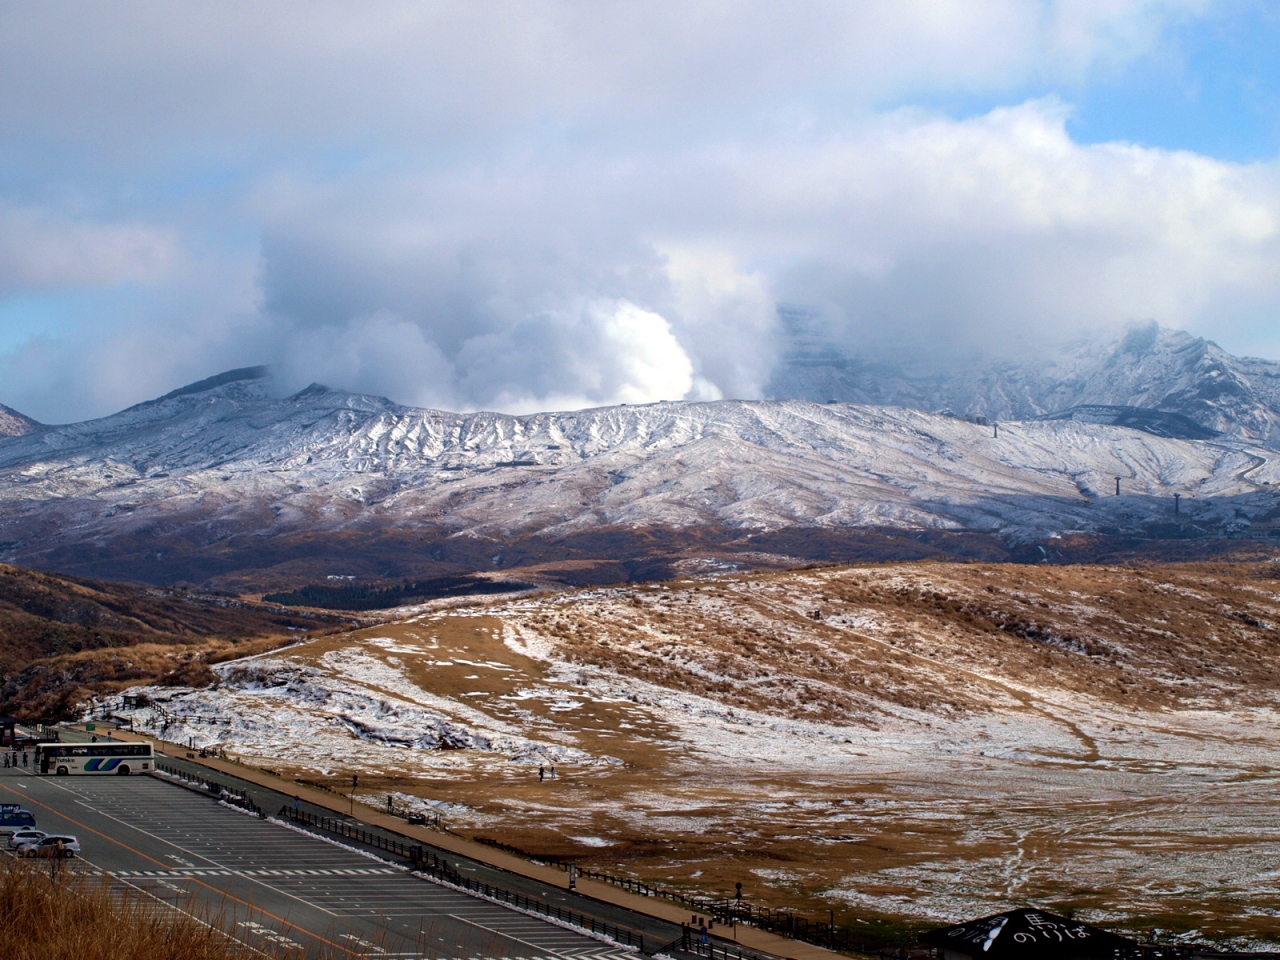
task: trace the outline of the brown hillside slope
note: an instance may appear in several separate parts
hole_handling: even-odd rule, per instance
[[[249,640],[269,648],[302,631],[311,631],[346,622],[335,616],[313,615],[230,597],[203,595],[181,590],[149,588],[76,579],[0,564],[0,712],[33,718],[65,717],[88,692],[114,690],[123,682],[150,682],[173,674],[172,682],[188,683],[205,675],[194,664],[237,654]]]
[[[923,926],[1034,904],[1141,931],[1199,928],[1201,936],[1238,947],[1273,940],[1280,835],[1274,828],[1275,785],[1280,776],[1280,565],[1265,563],[1121,567],[922,562],[728,574],[509,599],[466,609],[442,610],[318,640],[226,671],[216,688],[153,690],[158,706],[137,711],[139,725],[229,751],[247,762],[343,787],[358,772],[361,801],[443,811],[452,830],[703,895],[732,897],[739,881],[752,901],[852,924],[877,921]],[[225,717],[218,727],[182,721],[184,715]]]
[[[713,583],[686,581],[657,589],[587,592],[520,619],[550,639],[565,658],[720,700],[728,704],[824,722],[870,722],[896,706],[935,712],[978,712],[999,687],[974,682],[975,677],[1061,696],[1081,694],[1128,709],[1177,709],[1195,705],[1274,706],[1280,685],[1280,564],[1201,564],[1129,567],[924,563],[822,569],[725,578]]]

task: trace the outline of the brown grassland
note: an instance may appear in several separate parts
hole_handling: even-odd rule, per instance
[[[1023,904],[1052,908],[1142,933],[1160,929],[1230,944],[1279,943],[1280,835],[1273,813],[1280,776],[1280,566],[1268,562],[1122,567],[923,562],[715,576],[548,595],[433,613],[317,640],[262,660],[250,686],[229,675],[213,689],[173,694],[238,720],[219,731],[184,730],[272,768],[339,786],[358,770],[367,803],[421,801],[444,811],[451,830],[674,887],[724,897],[741,881],[750,900],[855,924],[921,926]],[[478,736],[466,749],[426,748],[379,732],[414,704]],[[553,762],[558,776],[540,782],[536,767]]]
[[[70,718],[88,696],[107,694],[130,685],[160,681],[179,685],[208,683],[212,678],[206,664],[279,646],[304,631],[322,632],[351,619],[324,612],[300,612],[229,596],[76,579],[0,564],[0,712],[29,720]]]

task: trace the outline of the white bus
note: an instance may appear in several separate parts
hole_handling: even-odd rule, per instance
[[[67,775],[76,774],[108,774],[125,775],[152,770],[154,765],[153,747],[150,743],[101,742],[97,743],[44,743],[35,745],[35,770],[41,774]]]

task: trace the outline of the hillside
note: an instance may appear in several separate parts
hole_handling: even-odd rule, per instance
[[[712,576],[498,601],[464,610],[420,612],[407,620],[325,638],[256,660],[214,668],[220,682],[207,690],[151,689],[159,707],[135,712],[136,721],[175,739],[220,746],[252,763],[340,786],[358,771],[364,801],[442,812],[450,829],[673,887],[726,897],[742,881],[751,900],[818,916],[919,925],[1029,903],[1140,931],[1200,929],[1200,936],[1236,946],[1273,936],[1269,904],[1274,895],[1273,786],[1280,764],[1280,568],[1272,563],[1170,566],[1148,568],[919,563]],[[192,714],[227,718],[217,729],[182,719]]]
[[[541,566],[549,580],[565,579],[547,565],[607,565],[590,583],[668,575],[678,560],[764,566],[814,559],[968,556],[989,559],[1068,559],[1107,554],[1096,542],[1159,557],[1178,542],[1181,556],[1210,556],[1244,535],[1269,536],[1277,514],[1280,459],[1268,448],[1231,439],[1187,440],[1121,426],[1072,420],[1004,422],[999,429],[920,410],[790,401],[667,403],[519,416],[422,410],[315,386],[289,397],[275,397],[260,368],[231,372],[100,420],[0,440],[0,557],[29,566],[160,583],[220,584],[235,591],[291,589],[335,577],[418,579]]]
[[[799,308],[780,310],[788,346],[768,388],[768,396],[910,407],[929,411],[944,410],[991,420],[1030,420],[1086,406],[1126,407],[1178,415],[1205,429],[1254,443],[1275,446],[1280,440],[1280,362],[1234,356],[1210,341],[1150,323],[1135,325],[1113,340],[1085,340],[1056,355],[1033,357],[1020,361],[976,361],[946,372],[860,358],[827,339],[817,317]]]
[[[0,404],[0,437],[24,435],[35,432],[41,425],[10,408]]]
[[[150,682],[163,677],[182,684],[207,675],[203,662],[275,645],[300,632],[326,628],[343,621],[328,615],[302,614],[275,606],[178,590],[160,590],[94,581],[81,581],[0,564],[0,712],[45,720],[71,715],[76,703],[90,693],[104,694],[129,683]]]

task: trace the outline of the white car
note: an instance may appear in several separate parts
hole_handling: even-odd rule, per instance
[[[80,845],[77,838],[71,835],[48,835],[37,841],[25,844],[16,851],[19,856],[30,858],[43,857],[73,857],[80,852]]]
[[[7,841],[8,848],[12,850],[17,849],[29,843],[34,843],[44,838],[49,835],[43,831],[30,828],[25,828],[16,831],[10,835]]]

